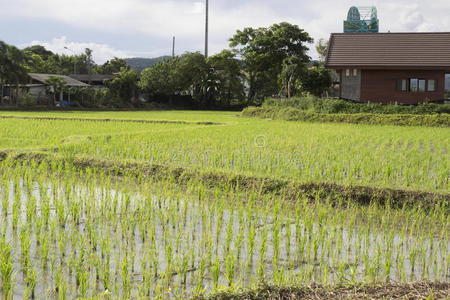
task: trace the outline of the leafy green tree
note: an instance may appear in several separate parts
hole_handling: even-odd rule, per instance
[[[45,67],[46,71],[42,73],[51,74],[68,74],[63,72],[61,67],[60,64],[59,57],[58,55],[54,55],[54,56],[49,57],[49,59],[45,61]]]
[[[125,60],[120,58],[114,57],[113,59],[109,60],[102,65],[96,66],[94,67],[93,72],[93,73],[100,74],[112,74],[120,72],[123,68],[128,69],[130,68]]]
[[[194,101],[201,105],[210,105],[214,100],[212,96],[216,96],[213,94],[208,94],[213,91],[211,90],[216,88],[216,79],[212,77],[214,74],[207,62],[204,55],[198,52],[193,53],[187,53],[182,55],[177,65],[176,72],[180,79],[180,91],[185,92],[192,96]]]
[[[8,63],[8,45],[2,41],[0,41],[0,105],[3,105],[3,97],[4,85],[6,80],[7,74],[7,69],[6,67]]]
[[[91,49],[87,48],[85,50],[84,58],[85,58],[84,62],[88,70],[88,74],[91,74],[92,69],[95,65],[92,54],[93,51]]]
[[[314,67],[309,69],[305,75],[301,79],[301,86],[302,90],[311,94],[318,97],[322,96],[331,86],[333,82],[330,72],[323,67]]]
[[[179,56],[174,58],[166,59],[156,64],[150,68],[147,68],[142,71],[139,83],[138,82],[139,87],[151,97],[168,96],[171,103],[173,99],[173,96],[177,94],[181,89],[181,77],[178,71]]]
[[[281,73],[279,75],[279,80],[282,87],[282,91],[289,99],[292,95],[292,92],[295,88],[295,84],[296,80],[307,72],[307,65],[299,60],[298,58],[294,57],[288,57],[283,61],[283,65]]]
[[[230,104],[233,99],[242,100],[245,98],[244,89],[242,68],[242,64],[236,57],[234,53],[229,50],[223,50],[223,51],[215,55],[208,57],[207,64],[214,70],[218,85],[217,88],[217,98],[222,102]]]
[[[28,73],[48,73],[47,70],[47,66],[46,62],[40,55],[33,53],[25,51],[24,50],[24,54],[26,57],[27,63],[25,67]]]
[[[39,45],[35,45],[28,47],[23,50],[25,52],[39,56],[42,60],[46,61],[47,60],[51,57],[55,55],[54,53],[48,50],[43,46]]]
[[[325,41],[327,40],[321,38],[321,39],[318,40],[316,44],[316,50],[319,56],[319,61],[323,64],[325,61],[328,49],[328,41]]]
[[[305,63],[310,61],[310,57],[306,54],[308,50],[307,43],[314,42],[307,32],[295,25],[284,22],[279,24],[275,24],[267,28],[247,28],[238,31],[230,40],[230,45],[243,61],[249,87],[248,97],[252,100],[261,99],[272,94],[273,92],[278,90],[278,78],[282,70],[283,62],[286,58],[295,57],[301,62]]]
[[[19,95],[19,84],[27,79],[27,71],[25,67],[26,62],[26,58],[21,50],[20,50],[14,46],[7,44],[3,42],[0,42],[0,59],[1,63],[0,70],[0,79],[1,91],[2,95],[1,96],[3,104],[3,87],[5,83],[8,83],[16,86],[15,103],[17,106]]]
[[[136,71],[124,68],[123,68],[115,78],[111,80],[105,81],[106,86],[110,89],[111,100],[119,104],[136,104],[138,100],[139,86],[138,88],[139,75]]]
[[[27,71],[33,73],[59,74],[68,75],[76,73],[79,74],[89,74],[89,70],[93,68],[95,65],[92,59],[92,51],[90,50],[83,54],[77,55],[59,55],[47,50],[42,45],[36,45],[24,49],[23,52],[26,57],[27,62],[26,65]]]

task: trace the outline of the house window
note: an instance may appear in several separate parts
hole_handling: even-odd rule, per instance
[[[419,79],[418,84],[418,91],[421,92],[425,92],[426,90],[426,80],[424,79]]]
[[[346,77],[349,77],[350,75],[350,69],[346,69]]]
[[[420,80],[416,79],[412,78],[411,80],[410,78],[409,91],[413,92],[417,92],[418,90],[418,81]]]
[[[407,91],[407,81],[406,79],[402,79],[397,81],[397,91]]]
[[[428,86],[427,91],[431,92],[435,92],[436,90],[436,80],[428,80]]]
[[[354,69],[353,72],[353,76],[357,76],[357,69]]]

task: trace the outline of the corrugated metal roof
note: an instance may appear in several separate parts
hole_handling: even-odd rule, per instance
[[[19,88],[27,88],[40,87],[44,87],[47,85],[43,84],[19,84]],[[3,86],[7,87],[11,87],[10,86],[14,87],[18,86],[14,84],[6,84]]]
[[[329,68],[352,67],[369,67],[373,68],[382,67],[419,68],[450,69],[450,32],[443,33],[346,33],[332,34],[330,40],[325,66]]]
[[[79,81],[93,81],[102,82],[105,80],[110,80],[115,78],[117,76],[113,75],[95,74],[88,75],[90,74],[72,74],[68,76]]]
[[[50,74],[45,74],[29,73],[28,75],[33,79],[37,81],[45,84],[47,80],[51,77],[57,77],[62,78],[66,81],[66,85],[68,86],[77,87],[89,87],[89,85],[87,84],[72,78],[64,75]]]

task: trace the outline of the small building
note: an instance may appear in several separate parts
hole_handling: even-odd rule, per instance
[[[5,95],[9,96],[14,93],[17,88],[19,88],[19,94],[28,94],[33,97],[37,98],[41,98],[45,97],[46,91],[46,85],[41,83],[36,83],[34,84],[19,84],[18,86],[13,84],[8,84],[4,85],[5,91]]]
[[[16,104],[20,101],[24,100],[28,95],[32,97],[37,100],[37,102],[41,101],[42,102],[46,102],[47,97],[46,92],[46,84],[20,84],[19,85],[13,84],[7,84],[3,86],[3,90],[1,91],[0,100],[0,105],[7,105],[7,106],[11,105]]]
[[[89,87],[89,85],[78,80],[72,78],[68,76],[56,74],[47,74],[29,73],[28,76],[32,79],[32,83],[45,84],[47,80],[51,77],[56,77],[61,78],[65,81],[67,86],[72,87]]]
[[[45,74],[29,73],[28,75],[32,81],[32,86],[35,86],[33,93],[30,90],[30,94],[34,94],[45,95],[47,84],[47,80],[51,77],[55,77],[62,78],[65,82],[67,87],[72,88],[85,88],[89,87],[89,85],[65,75],[49,74]],[[64,98],[64,94],[62,91],[59,99],[61,102]],[[68,92],[67,96],[67,100],[71,101],[70,100],[70,95]]]
[[[415,104],[430,101],[440,101],[445,99],[446,88],[449,84],[446,79],[450,73],[450,32],[442,33],[339,33],[331,34],[328,51],[325,63],[326,68],[336,70],[340,77],[339,96],[341,98],[359,102],[394,103],[403,104]]]

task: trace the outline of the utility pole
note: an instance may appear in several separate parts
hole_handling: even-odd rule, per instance
[[[209,14],[209,2],[210,1],[206,0],[206,16],[205,33],[205,58],[209,57],[208,56],[208,36]]]
[[[176,39],[174,35],[173,37],[173,41],[172,50],[172,58],[176,57],[175,56],[175,43]]]

